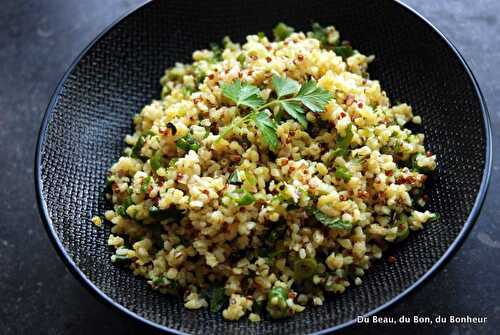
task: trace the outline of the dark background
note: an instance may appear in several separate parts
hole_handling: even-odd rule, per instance
[[[34,0],[14,1],[2,0],[0,11],[0,237],[0,334],[97,334],[108,332],[115,334],[155,334],[151,330],[96,301],[68,272],[53,250],[39,218],[35,201],[33,171],[34,149],[41,120],[51,95],[62,75],[74,59],[92,39],[109,24],[142,2],[138,0]],[[408,325],[403,330],[417,334],[496,334],[500,325],[500,228],[497,224],[500,213],[500,199],[496,193],[500,182],[498,161],[494,158],[492,183],[483,209],[477,224],[459,252],[444,269],[415,293],[410,294],[404,301],[383,314],[398,317],[402,315],[443,316],[487,316],[489,321],[484,325]],[[500,2],[493,0],[418,1],[406,0],[410,4],[440,29],[459,49],[473,70],[486,97],[493,123],[494,137],[494,156],[498,152],[499,140],[495,135],[500,125],[500,111],[496,108],[500,103]],[[373,325],[353,328],[347,333],[384,334],[402,331],[394,326]]]

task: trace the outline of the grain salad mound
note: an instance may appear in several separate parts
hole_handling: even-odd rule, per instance
[[[311,32],[301,33],[280,22],[275,28],[273,41],[261,33],[249,36],[243,46],[224,37],[223,46],[193,52],[193,64],[178,64],[167,70],[161,81],[163,87],[161,98],[144,107],[134,118],[135,132],[124,139],[129,146],[109,171],[107,196],[114,206],[104,216],[113,226],[108,242],[115,250],[111,261],[125,265],[160,292],[181,295],[188,309],[208,308],[213,312],[222,312],[224,319],[237,320],[246,315],[252,321],[258,321],[267,314],[273,318],[283,318],[302,311],[308,306],[323,304],[327,292],[339,294],[352,284],[360,285],[365,272],[391,242],[399,242],[438,216],[421,208],[426,204],[423,189],[428,174],[436,167],[435,156],[424,148],[424,134],[414,134],[404,126],[409,122],[419,124],[421,120],[407,104],[392,105],[378,81],[370,79],[367,69],[374,56],[365,56],[340,39],[337,29],[313,24]],[[97,216],[92,222],[100,226],[102,220]]]

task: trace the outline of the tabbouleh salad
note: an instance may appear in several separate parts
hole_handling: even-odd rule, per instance
[[[280,22],[274,29],[272,39],[262,33],[248,36],[242,46],[225,36],[222,44],[194,52],[192,64],[178,64],[166,70],[162,82],[161,98],[144,107],[134,118],[134,133],[125,137],[128,147],[109,171],[107,197],[114,207],[105,213],[105,220],[113,223],[108,243],[115,251],[110,260],[126,265],[136,275],[145,277],[153,289],[183,297],[187,309],[207,308],[229,320],[237,320],[245,316],[255,323],[265,316],[284,318],[300,312],[309,306],[322,305],[327,294],[342,294],[350,285],[361,285],[363,276],[375,260],[380,259],[389,243],[401,242],[413,231],[423,228],[423,224],[437,219],[437,215],[422,208],[427,200],[423,190],[428,174],[436,168],[436,156],[424,148],[424,136],[404,127],[409,122],[421,124],[421,117],[412,115],[412,108],[404,103],[392,104],[377,80],[370,79],[367,69],[374,57],[364,55],[345,42],[333,26],[323,27],[315,22],[310,32],[302,33]],[[101,225],[102,219],[94,216],[93,223]]]

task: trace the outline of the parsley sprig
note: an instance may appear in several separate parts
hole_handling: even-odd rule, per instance
[[[261,96],[261,92],[259,88],[253,85],[236,80],[230,84],[224,84],[221,86],[222,94],[236,104],[237,107],[246,107],[251,109],[252,111],[228,126],[220,133],[218,140],[222,139],[235,128],[252,121],[256,125],[265,141],[271,150],[276,150],[279,144],[276,121],[264,110],[275,105],[279,105],[294,119],[305,128],[307,127],[306,112],[306,108],[315,113],[323,112],[326,105],[332,99],[332,95],[326,90],[318,86],[316,82],[312,79],[307,81],[301,85],[296,81],[290,78],[273,75],[272,80],[272,85],[277,98],[265,103]]]

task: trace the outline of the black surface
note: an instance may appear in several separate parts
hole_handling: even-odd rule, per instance
[[[0,290],[2,294],[0,325],[6,333],[85,333],[112,329],[117,333],[135,333],[141,330],[139,325],[100,305],[69,276],[52,250],[39,223],[34,206],[31,171],[35,134],[48,99],[60,76],[79,51],[109,22],[134,3],[114,2],[107,7],[105,2],[43,2],[28,2],[4,6],[1,13],[0,64],[0,104],[2,109],[0,121],[2,182],[2,226],[4,230],[0,238],[0,258],[5,269],[0,275]],[[498,228],[495,224],[495,218],[498,214],[498,199],[495,195],[497,170],[494,171],[492,187],[479,222],[462,250],[449,266],[425,287],[392,310],[391,315],[451,315],[471,314],[490,317],[489,322],[483,327],[469,326],[457,328],[458,333],[492,332],[499,323],[498,291],[498,266],[493,266],[499,254]],[[487,1],[479,1],[477,7],[471,9],[463,2],[451,2],[439,5],[428,3],[414,5],[453,40],[461,50],[475,72],[486,95],[492,113],[494,125],[498,125],[498,114],[495,108],[498,98],[494,93],[499,86],[497,78],[498,59],[496,46],[498,41],[497,5]],[[450,333],[448,328],[433,329],[433,332]],[[364,331],[378,333],[382,328],[372,327]],[[420,329],[429,333],[430,327]]]

